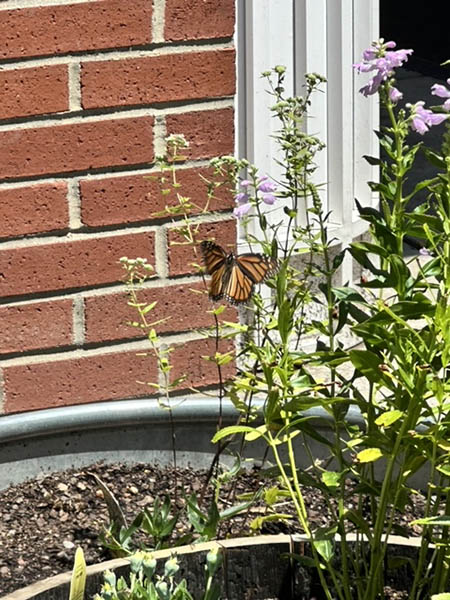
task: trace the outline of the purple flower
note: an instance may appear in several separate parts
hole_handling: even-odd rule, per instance
[[[264,193],[268,192],[272,192],[276,191],[277,188],[276,184],[270,181],[264,180],[259,183],[257,188],[258,190],[259,191]]]
[[[239,204],[247,203],[249,198],[247,193],[242,192],[235,195],[235,201]]]
[[[411,112],[411,127],[421,135],[425,134],[431,126],[440,124],[441,123],[450,116],[450,115],[440,114],[434,113],[430,110],[424,108],[424,101],[420,101],[412,105],[407,105]]]
[[[242,180],[240,184],[242,186],[240,187],[247,188],[250,184],[251,186],[251,181],[249,180]]]
[[[444,85],[440,84],[434,84],[431,89],[431,93],[441,98],[447,98],[443,105],[443,109],[450,111],[450,91]],[[450,77],[447,81],[447,84],[450,85]]]
[[[377,92],[381,84],[389,78],[393,73],[394,69],[402,65],[413,51],[402,49],[394,51],[389,49],[395,47],[395,42],[390,41],[385,43],[381,40],[372,44],[371,48],[367,49],[363,52],[363,59],[361,63],[357,63],[353,65],[358,73],[374,71],[374,74],[367,84],[359,90],[366,97]]]
[[[427,248],[423,247],[419,249],[419,254],[423,256],[431,256],[431,253]]]
[[[389,91],[389,97],[392,103],[396,104],[398,101],[402,99],[403,95],[397,88],[393,87],[391,87]]]
[[[246,214],[248,213],[251,208],[251,204],[252,203],[248,202],[244,204],[241,204],[234,209],[233,211],[233,215],[237,218],[241,218]]]
[[[263,202],[269,205],[273,205],[275,203],[276,199],[275,195],[274,195],[271,193],[265,193],[262,198]]]

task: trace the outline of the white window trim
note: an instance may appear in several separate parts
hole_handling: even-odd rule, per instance
[[[378,178],[377,168],[370,165],[363,159],[363,155],[378,156],[378,143],[374,132],[379,126],[379,110],[377,97],[364,98],[358,91],[366,81],[354,72],[352,63],[359,61],[363,50],[379,37],[379,0],[259,0],[237,0],[237,22],[236,35],[237,57],[236,148],[236,155],[247,159],[258,166],[261,172],[277,176],[279,168],[274,161],[274,143],[271,137],[276,124],[268,108],[270,99],[266,92],[266,81],[260,77],[261,72],[280,64],[287,66],[286,89],[287,94],[301,94],[304,72],[317,72],[328,78],[325,93],[317,94],[313,100],[307,127],[328,146],[320,155],[316,182],[327,182],[323,200],[332,212],[333,234],[346,244],[366,230],[366,224],[359,219],[355,206],[355,197],[364,205],[376,205],[377,199],[366,183]],[[343,278],[351,279],[351,265],[347,264]],[[245,245],[240,233],[239,246]]]

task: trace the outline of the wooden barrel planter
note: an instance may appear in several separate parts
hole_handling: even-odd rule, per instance
[[[299,566],[297,562],[289,557],[290,553],[308,554],[308,542],[300,536],[278,535],[240,538],[179,547],[174,549],[155,551],[154,555],[160,567],[175,551],[180,565],[179,579],[186,578],[190,592],[194,598],[200,597],[204,590],[205,580],[205,559],[208,552],[217,545],[222,550],[223,564],[217,576],[222,592],[221,600],[308,600],[313,597],[318,600],[324,597],[314,571]],[[69,596],[71,573],[67,572],[41,581],[4,596],[0,600],[67,600]],[[125,559],[116,559],[87,567],[85,599],[90,599],[100,588],[103,581],[103,572],[108,569],[114,571],[118,577],[129,573],[129,561]],[[389,552],[390,556],[399,556],[414,557],[420,540],[416,538],[407,539],[396,537],[392,539]],[[395,590],[408,591],[413,572],[408,564],[395,569],[387,582]]]

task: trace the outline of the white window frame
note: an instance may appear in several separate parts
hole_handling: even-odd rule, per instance
[[[377,97],[364,98],[357,90],[366,82],[353,71],[352,64],[359,61],[363,50],[379,37],[379,0],[237,0],[237,61],[236,154],[257,165],[261,173],[277,176],[279,168],[274,161],[275,145],[271,137],[276,124],[269,110],[270,98],[266,92],[267,84],[260,73],[280,64],[287,66],[285,85],[287,95],[301,94],[305,72],[316,72],[326,76],[328,83],[313,99],[307,129],[326,143],[326,149],[319,154],[316,182],[327,183],[323,199],[331,214],[333,233],[344,245],[364,232],[367,224],[359,219],[354,202],[355,197],[364,205],[376,205],[377,198],[367,185],[367,181],[377,181],[378,170],[363,159],[363,155],[378,156],[378,144],[374,131],[379,127],[379,109]],[[351,280],[351,264],[349,260],[343,267],[342,279]],[[239,247],[245,247],[242,232],[239,232]]]

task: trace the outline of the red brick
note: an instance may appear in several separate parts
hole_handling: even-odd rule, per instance
[[[184,241],[183,237],[176,228],[172,228],[169,232],[169,271],[171,276],[197,272],[191,263],[201,264],[201,255],[198,246],[194,247],[187,245],[182,245],[174,244]],[[198,243],[203,240],[215,239],[216,243],[228,250],[235,250],[236,240],[236,224],[235,220],[229,220],[219,222],[205,223],[200,226],[195,236]]]
[[[207,311],[212,310],[213,306],[207,297],[204,283],[194,283],[140,290],[138,294],[139,301],[149,303],[157,300],[157,305],[146,317],[149,323],[168,318],[168,320],[155,326],[157,334],[187,331],[199,328],[214,326],[214,318]],[[85,298],[85,334],[87,343],[92,343],[146,336],[142,330],[127,324],[134,321],[140,322],[137,310],[128,305],[128,295],[124,292]],[[236,320],[236,310],[230,307],[221,316],[221,320]]]
[[[178,40],[188,40],[222,38],[227,38],[233,36],[235,21],[235,0],[166,0],[165,21],[165,39],[173,41]]]
[[[66,299],[64,300],[54,300],[50,302],[41,302],[17,305],[0,306],[0,354],[20,352],[51,348],[72,344],[72,300]]]
[[[0,20],[0,38],[2,42],[0,50],[0,58],[17,58],[31,56],[49,55],[90,50],[126,47],[151,43],[151,30],[152,0],[135,0],[128,2],[121,0],[95,0],[79,4],[2,10]]]
[[[209,158],[221,155],[233,154],[234,150],[234,113],[232,108],[222,109],[175,114],[166,116],[167,134],[184,134],[190,145],[189,151],[187,153],[191,159],[200,159]]]
[[[67,199],[67,186],[64,182],[40,184],[28,187],[0,189],[0,237],[16,237],[28,234],[48,232],[69,228],[69,219]]]
[[[174,189],[166,182],[160,182],[158,173],[149,173],[152,179],[146,178],[142,175],[133,175],[121,177],[80,180],[81,208],[82,224],[93,227],[130,223],[147,222],[153,218],[162,219],[156,213],[163,211],[166,206],[174,207],[178,205],[176,194],[189,197],[199,208],[192,206],[192,214],[197,214],[207,207],[212,211],[220,211],[231,208],[234,204],[231,194],[227,191],[225,186],[219,187],[215,193],[215,197],[208,203],[206,182],[200,177],[212,178],[212,171],[207,169],[179,169],[176,174],[177,180],[181,187]],[[170,189],[171,193],[164,195],[160,192],[164,189]],[[170,175],[165,174],[166,180]]]
[[[69,110],[68,70],[66,65],[54,65],[14,70],[0,71],[0,88],[2,92],[2,101],[0,107],[0,119],[60,112]]]
[[[154,252],[154,238],[152,232],[135,234],[101,237],[97,238],[89,237],[81,240],[0,250],[0,278],[2,282],[2,296],[6,297],[40,292],[96,286],[119,281],[123,278],[123,270],[118,261],[123,256],[135,257],[139,256],[146,257],[152,264]]]
[[[214,339],[201,339],[203,340],[192,341],[175,346],[173,351],[170,356],[170,362],[174,367],[171,373],[171,382],[183,375],[187,375],[187,379],[179,385],[179,389],[186,389],[192,387],[201,388],[207,386],[218,384],[219,380],[218,372],[216,364],[211,361],[205,360],[202,356],[214,356],[216,351]],[[229,378],[234,374],[235,368],[234,362],[231,362],[226,365],[222,366],[222,376],[224,381]],[[224,354],[233,350],[233,343],[229,340],[224,340],[219,343],[219,352]]]
[[[90,108],[159,103],[174,101],[230,96],[235,93],[235,53],[233,49],[180,54],[171,54],[160,56],[83,63],[81,72],[82,104],[84,108]]]
[[[116,165],[120,166],[147,163],[153,160],[153,119],[149,117],[104,120],[26,129],[9,130],[0,132],[0,178],[10,178],[76,171],[81,171]]]
[[[4,386],[4,411],[8,413],[118,399],[145,397],[154,393],[153,389],[137,381],[157,382],[156,360],[151,356],[138,356],[136,351],[111,353],[70,359],[16,366],[11,366],[3,368]]]

